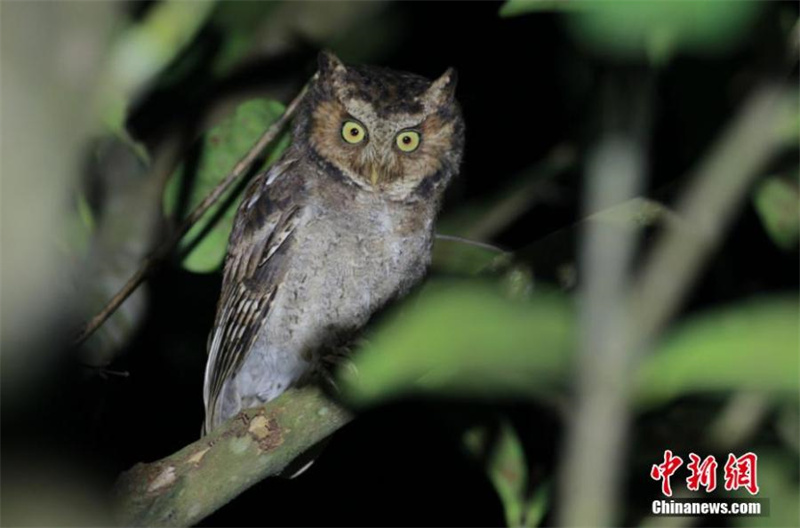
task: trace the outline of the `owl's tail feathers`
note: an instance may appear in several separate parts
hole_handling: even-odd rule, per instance
[[[201,438],[211,433],[211,431],[219,425],[218,421],[215,416],[215,413],[211,410],[207,409],[205,418],[202,426],[201,433]]]
[[[201,438],[206,436],[212,431],[213,427],[212,427],[208,418],[206,418],[203,422],[201,429],[201,433],[200,436]]]
[[[227,398],[224,393],[227,386],[223,387],[223,393],[211,399],[207,404],[205,408],[205,417],[201,436],[206,436],[228,419],[237,414],[241,409],[241,405],[238,398]]]
[[[204,390],[204,400],[205,416],[201,432],[201,437],[208,435],[213,429],[219,425],[219,419],[217,418],[219,415],[218,409],[219,405],[219,399],[216,397],[209,397],[208,392]]]

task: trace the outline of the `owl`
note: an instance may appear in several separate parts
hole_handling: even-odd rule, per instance
[[[332,54],[324,51],[319,58],[319,69],[297,113],[292,128],[292,142],[279,161],[252,180],[237,211],[225,261],[222,289],[210,337],[204,383],[205,430],[206,434],[241,410],[272,400],[291,387],[313,381],[323,374],[330,356],[351,341],[379,308],[404,295],[423,278],[430,264],[435,221],[444,190],[460,167],[464,142],[464,125],[460,109],[454,98],[456,75],[452,68],[432,82],[418,75],[378,67],[344,64]]]

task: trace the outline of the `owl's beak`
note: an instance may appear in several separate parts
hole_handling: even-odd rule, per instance
[[[371,166],[370,180],[373,186],[377,185],[377,183],[380,179],[380,175],[375,165]]]
[[[376,160],[370,162],[367,166],[366,174],[372,186],[376,187],[383,183],[385,183],[394,179],[394,177],[391,166],[382,160]]]

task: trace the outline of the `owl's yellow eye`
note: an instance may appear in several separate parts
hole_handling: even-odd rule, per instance
[[[362,125],[353,121],[346,121],[342,128],[342,136],[345,141],[351,144],[356,144],[361,142],[365,139],[366,131]]]
[[[406,131],[399,133],[396,137],[396,144],[399,149],[404,152],[411,152],[417,149],[420,143],[420,134],[415,131]]]

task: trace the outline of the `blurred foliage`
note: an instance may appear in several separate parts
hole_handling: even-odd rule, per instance
[[[497,431],[490,431],[485,427],[476,427],[465,432],[463,441],[467,449],[484,467],[504,507],[506,523],[509,526],[538,526],[544,516],[549,486],[540,486],[532,497],[528,498],[529,477],[523,444],[513,427],[507,420],[502,420]]]
[[[96,227],[96,221],[90,205],[84,193],[75,193],[70,209],[67,221],[69,225],[67,229],[65,239],[60,241],[62,252],[69,257],[74,258],[81,258],[86,256],[89,250],[92,234]]]
[[[790,250],[797,247],[798,239],[800,232],[800,193],[797,176],[791,180],[787,178],[771,177],[760,183],[756,189],[753,196],[754,206],[768,235],[775,244],[785,250]]]
[[[434,241],[432,263],[432,271],[442,273],[467,276],[474,275],[492,266],[498,258],[505,254],[502,250],[488,246],[472,243],[461,239],[438,236]]]
[[[66,461],[52,455],[33,451],[15,455],[12,460],[6,459],[3,476],[4,480],[3,492],[0,498],[0,505],[3,526],[27,526],[31,527],[50,526],[112,526],[113,517],[103,499],[104,491],[86,470],[71,461]]]
[[[373,2],[285,2],[273,0],[257,1],[220,1],[210,18],[210,24],[222,37],[221,47],[212,59],[211,69],[215,76],[223,77],[250,60],[267,57],[276,57],[296,47],[300,42],[320,48],[334,48],[340,56],[350,61],[363,62],[387,52],[400,35],[401,23],[386,14],[386,4]],[[369,42],[370,46],[364,46],[363,42]]]
[[[151,250],[161,218],[160,203],[161,181],[153,175],[152,167],[144,161],[130,141],[105,134],[91,145],[91,158],[88,164],[85,183],[77,193],[78,210],[70,220],[75,223],[74,232],[86,238],[88,251],[80,254],[82,280],[75,281],[75,297],[82,299],[85,312],[97,313],[128,280]],[[82,345],[80,353],[82,363],[96,367],[109,365],[125,347],[138,329],[147,312],[147,288],[140,288]]]
[[[791,110],[786,112],[784,120],[779,125],[779,132],[788,147],[796,147],[800,141],[800,100],[792,97],[788,102],[791,106]]]
[[[742,528],[792,527],[797,526],[800,519],[800,495],[796,478],[796,457],[774,449],[763,449],[758,454],[758,470],[759,496],[769,498],[769,515],[758,517],[732,517],[732,525]],[[736,497],[747,498],[747,494],[743,489],[733,493]]]
[[[146,17],[142,22],[131,25],[118,37],[112,47],[105,76],[100,86],[103,91],[101,98],[101,106],[102,118],[109,128],[123,136],[127,136],[124,126],[131,100],[161,72],[190,42],[203,25],[215,4],[212,0],[197,0],[190,2],[175,0],[165,0],[154,5],[147,13]]]
[[[796,453],[800,453],[800,401],[788,402],[781,407],[776,420],[776,430],[782,442],[792,451]]]
[[[399,312],[370,336],[367,345],[355,358],[355,370],[343,371],[345,394],[358,405],[372,404],[407,394],[432,394],[465,397],[545,397],[567,385],[567,368],[572,360],[574,320],[567,299],[557,294],[537,292],[529,301],[510,300],[488,285],[469,280],[428,284],[413,302],[409,313]],[[676,327],[643,363],[637,376],[636,400],[644,407],[659,406],[685,394],[743,390],[758,390],[781,397],[790,397],[800,390],[798,378],[798,311],[796,298],[766,298],[729,306],[693,317]],[[769,360],[754,352],[768,346]]]
[[[675,327],[658,350],[646,359],[636,380],[639,402],[647,406],[657,405],[687,394],[721,391],[754,390],[784,398],[796,398],[800,387],[800,369],[798,323],[800,316],[797,297],[755,299],[697,316]]]
[[[526,509],[523,515],[523,525],[531,527],[541,526],[550,507],[551,493],[551,485],[549,481],[543,483],[536,488],[527,502]]]
[[[577,161],[576,151],[566,145],[559,145],[542,161],[537,163],[521,172],[508,178],[509,182],[490,195],[473,200],[453,210],[448,211],[437,221],[437,228],[439,232],[480,241],[489,240],[506,229],[544,198],[553,195],[552,183],[556,178],[575,166]]]
[[[169,215],[174,215],[180,204],[182,194],[188,186],[189,197],[188,206],[193,209],[211,192],[249,150],[269,126],[281,117],[285,107],[279,102],[265,99],[249,100],[238,106],[233,114],[225,119],[206,133],[199,147],[199,158],[196,166],[189,169],[186,163],[180,166],[170,178],[164,194],[164,210]],[[226,191],[222,198],[189,230],[180,247],[185,254],[181,264],[187,269],[198,273],[214,271],[219,268],[225,256],[228,240],[236,210],[241,199],[240,189],[235,186]],[[272,146],[261,170],[267,167],[280,156],[289,143],[289,136],[284,133]]]
[[[560,294],[540,292],[529,301],[509,300],[496,289],[474,280],[429,282],[418,297],[411,301],[412,310],[400,313],[367,337],[368,345],[354,357],[355,369],[342,371],[343,392],[349,400],[358,405],[371,404],[409,394],[435,394],[452,396],[493,397],[529,396],[550,393],[563,383],[567,362],[574,344],[574,324],[570,302]]]
[[[531,13],[544,12],[567,12],[582,9],[583,2],[572,0],[507,0],[501,7],[499,13],[500,17],[513,17]]]
[[[79,213],[84,207],[76,197],[86,145],[97,127],[91,111],[91,98],[97,89],[107,43],[114,23],[114,7],[109,4],[14,2],[2,4],[0,20],[0,49],[2,108],[2,155],[0,159],[0,251],[2,263],[0,267],[0,322],[2,342],[2,379],[4,412],[28,401],[31,394],[37,394],[52,365],[59,357],[60,344],[52,344],[65,320],[80,317],[80,300],[72,295],[72,279],[81,272],[80,265],[89,245],[88,237]]]
[[[677,53],[713,54],[727,51],[739,43],[754,20],[761,7],[758,2],[720,2],[712,0],[684,1],[659,0],[644,2],[617,0],[569,1],[509,0],[501,9],[501,16],[514,16],[546,10],[566,11],[567,26],[575,39],[590,51],[616,58],[649,58],[655,63],[662,63]]]
[[[222,33],[225,37],[220,50],[214,59],[212,67],[215,74],[219,76],[224,76],[248,54],[253,48],[260,29],[265,20],[269,20],[280,3],[275,1],[247,2],[228,1],[219,3],[212,17],[212,22]]]

